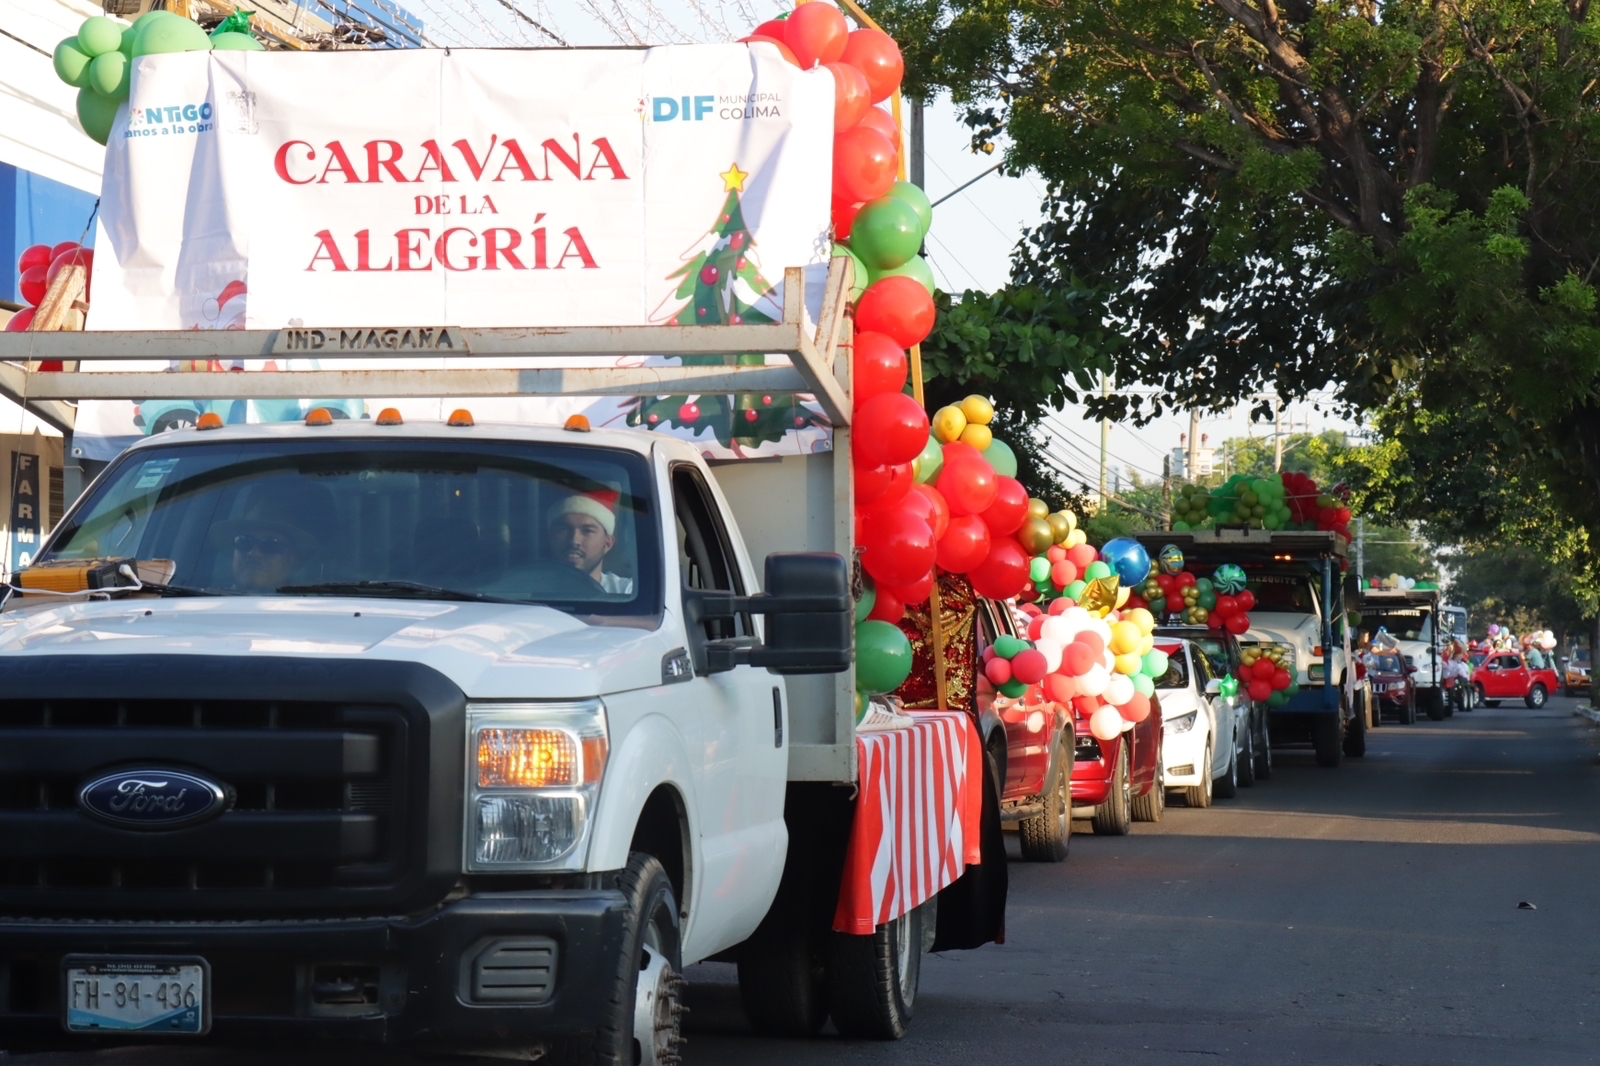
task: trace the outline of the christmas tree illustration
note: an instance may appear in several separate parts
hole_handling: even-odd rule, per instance
[[[775,286],[763,276],[755,256],[755,243],[744,217],[741,197],[748,174],[734,164],[721,175],[726,196],[716,222],[684,257],[684,265],[667,277],[679,283],[652,320],[686,326],[771,323],[779,320]],[[720,443],[736,451],[780,440],[791,430],[828,423],[821,415],[801,405],[793,394],[742,394],[640,398],[627,413],[627,424],[650,428],[681,427],[698,432],[709,428]],[[725,356],[682,356],[682,365],[720,365]],[[736,355],[735,365],[763,365],[766,357],[758,352]]]

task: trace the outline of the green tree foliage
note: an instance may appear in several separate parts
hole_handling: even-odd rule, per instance
[[[1449,558],[1452,576],[1447,590],[1450,602],[1467,607],[1473,632],[1482,633],[1490,623],[1509,624],[1517,634],[1544,628],[1552,629],[1563,645],[1578,634],[1588,634],[1585,620],[1593,613],[1593,605],[1581,596],[1569,570],[1546,554],[1526,547],[1481,543]]]

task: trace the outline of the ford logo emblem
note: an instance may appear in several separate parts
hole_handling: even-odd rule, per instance
[[[230,804],[230,792],[218,783],[192,773],[167,769],[135,768],[107,774],[87,782],[79,791],[78,802],[81,809],[92,818],[122,828],[145,830],[167,830],[193,825],[223,813]]]

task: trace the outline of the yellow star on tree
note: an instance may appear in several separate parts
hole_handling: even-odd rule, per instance
[[[743,184],[749,174],[740,170],[735,162],[731,166],[730,170],[719,175],[725,183],[725,192],[743,191]]]

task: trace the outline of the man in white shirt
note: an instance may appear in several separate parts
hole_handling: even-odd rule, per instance
[[[620,491],[604,488],[567,496],[551,508],[547,516],[547,546],[552,557],[589,576],[608,594],[632,595],[633,579],[604,571],[603,562],[615,544],[616,505],[620,497]]]

